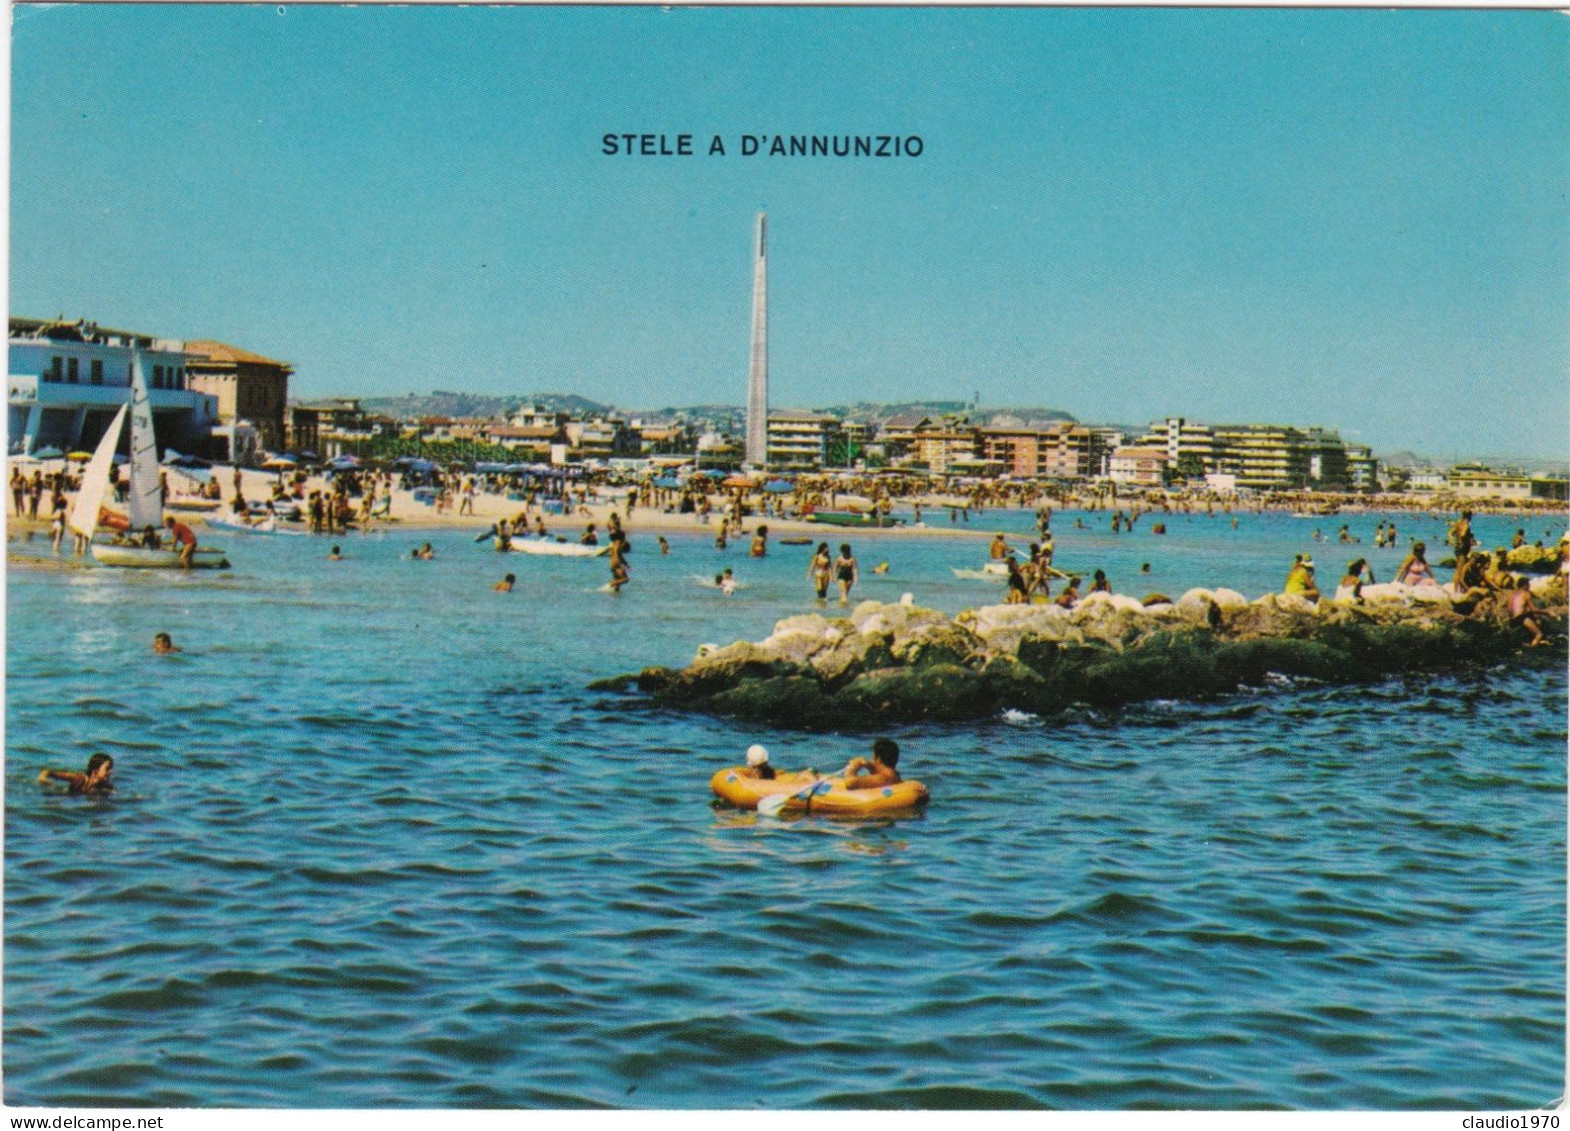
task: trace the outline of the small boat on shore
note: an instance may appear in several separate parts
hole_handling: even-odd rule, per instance
[[[203,513],[219,510],[223,504],[218,500],[184,496],[171,498],[165,504],[166,509],[170,510]]]
[[[881,515],[870,512],[842,511],[827,511],[819,510],[810,515],[804,516],[804,520],[838,527],[886,528],[902,525],[904,520],[888,515]]]
[[[212,527],[233,532],[258,535],[303,536],[307,533],[302,530],[294,530],[281,527],[276,519],[270,518],[254,523],[247,523],[205,516],[204,523]]]
[[[131,545],[117,545],[110,543],[95,543],[90,547],[93,558],[100,565],[124,568],[157,569],[182,569],[180,555],[176,549],[160,548],[155,549]],[[230,565],[224,550],[198,548],[193,554],[191,569],[229,569]]]

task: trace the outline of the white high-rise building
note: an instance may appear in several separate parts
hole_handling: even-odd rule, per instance
[[[745,462],[763,468],[767,463],[768,427],[767,355],[767,309],[766,214],[759,212],[757,220],[750,369],[746,431]]]

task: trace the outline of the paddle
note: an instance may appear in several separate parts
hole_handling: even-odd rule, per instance
[[[761,798],[757,806],[757,812],[764,816],[777,816],[790,801],[795,800],[808,801],[823,783],[832,780],[824,777],[818,777],[803,789],[795,793],[778,793]]]

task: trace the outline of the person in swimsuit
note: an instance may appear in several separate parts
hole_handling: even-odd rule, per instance
[[[769,763],[769,755],[767,749],[759,744],[752,744],[746,752],[746,768],[736,770],[737,775],[743,777],[751,777],[764,780],[775,780],[776,772]]]
[[[193,557],[197,547],[197,540],[190,528],[172,516],[165,518],[165,525],[169,530],[175,546],[178,550],[181,567],[187,570],[191,568]]]
[[[1420,541],[1413,544],[1411,552],[1398,569],[1395,579],[1397,583],[1413,586],[1436,582],[1431,569],[1425,558],[1426,545]]]
[[[70,794],[101,794],[112,792],[114,787],[110,779],[114,763],[112,757],[103,753],[96,753],[89,758],[85,772],[49,768],[42,771],[37,779],[40,784],[63,784]]]
[[[818,545],[814,556],[809,564],[808,576],[813,582],[818,600],[825,600],[828,588],[833,578],[833,566],[829,546],[825,541]]]
[[[163,655],[178,653],[183,650],[173,644],[171,635],[166,632],[160,632],[155,635],[153,648],[154,654]]]
[[[1540,626],[1534,614],[1537,610],[1537,605],[1530,591],[1528,578],[1521,576],[1509,594],[1508,605],[1511,623],[1525,627],[1531,635],[1527,646],[1537,646],[1547,643],[1543,636]]]
[[[902,780],[897,770],[900,753],[898,745],[892,739],[879,738],[873,744],[871,761],[865,758],[854,758],[846,765],[841,776],[845,779],[845,788],[852,790],[871,789],[897,784]]]
[[[493,587],[493,591],[505,593],[509,593],[513,590],[515,583],[515,575],[511,573],[507,573],[502,580],[496,583]]]
[[[859,575],[857,563],[852,554],[850,544],[840,544],[840,556],[835,562],[835,577],[839,585],[841,594],[840,601],[842,605],[848,604],[848,596]]]
[[[617,533],[610,541],[609,559],[611,574],[610,588],[613,593],[619,593],[624,585],[628,583],[630,574],[625,558],[626,542],[623,534]]]
[[[766,525],[761,525],[756,528],[755,536],[752,541],[750,549],[750,556],[756,558],[766,557],[767,547],[768,529]]]

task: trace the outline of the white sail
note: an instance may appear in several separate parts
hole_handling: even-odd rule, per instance
[[[84,537],[91,537],[97,525],[104,497],[109,487],[113,457],[120,438],[129,406],[122,406],[97,447],[83,473],[81,486],[67,520],[72,530]]]
[[[131,361],[132,399],[130,403],[131,443],[128,510],[131,529],[138,530],[148,527],[161,528],[163,523],[162,500],[157,452],[150,401],[139,350],[133,344]]]

